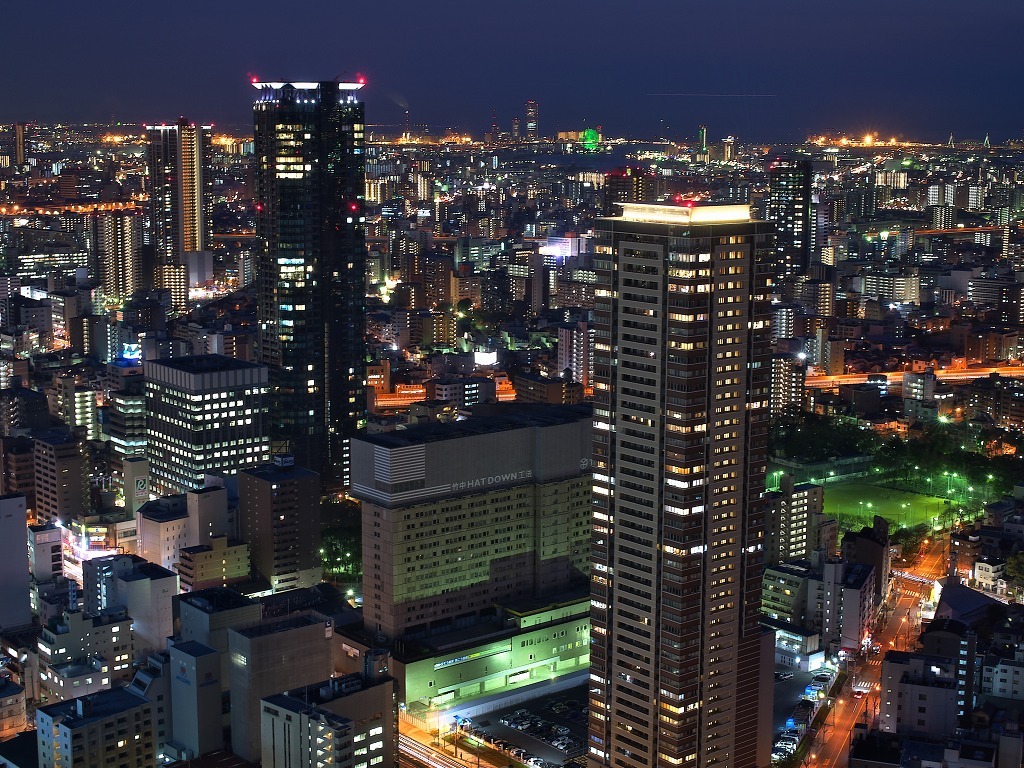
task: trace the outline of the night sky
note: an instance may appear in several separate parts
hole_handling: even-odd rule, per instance
[[[703,121],[714,140],[733,133],[743,139],[785,142],[832,129],[944,141],[951,131],[959,138],[1024,138],[1024,101],[1020,93],[1024,39],[1024,3],[1020,0],[818,0],[717,0],[701,3],[690,0],[432,0],[292,0],[125,2],[120,0],[24,2],[9,1],[0,12],[6,80],[0,103],[0,121],[168,121],[181,115],[226,126],[248,126],[252,92],[248,78],[306,80],[365,74],[368,122],[401,125],[406,103],[414,123],[457,127],[479,137],[490,125],[493,108],[504,131],[530,98],[539,101],[541,133],[603,125],[607,135],[691,137]]]

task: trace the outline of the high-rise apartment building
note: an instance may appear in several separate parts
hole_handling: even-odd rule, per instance
[[[536,141],[539,137],[539,131],[538,127],[539,119],[539,107],[537,101],[530,100],[525,103],[525,137],[527,141]]]
[[[239,526],[241,538],[249,545],[253,570],[268,580],[273,591],[316,586],[322,579],[322,568],[319,554],[321,541],[320,518],[320,479],[316,473],[296,465],[290,456],[281,455],[274,457],[274,463],[243,471],[238,474]]]
[[[143,241],[142,217],[134,211],[101,212],[94,216],[95,272],[102,287],[105,299],[120,306],[137,290],[142,287],[141,264],[140,260]]]
[[[212,235],[212,150],[211,146],[212,126],[195,125],[183,118],[172,125],[151,125],[146,127],[149,144],[148,157],[152,235],[155,248],[155,270],[153,286],[171,290],[173,311],[184,312],[188,305],[188,269],[184,254],[208,250]]]
[[[259,94],[254,104],[258,256],[257,287],[259,306],[260,359],[271,369],[272,433],[275,442],[285,443],[298,464],[320,472],[324,485],[349,484],[348,443],[365,415],[365,385],[364,106],[355,96],[363,83],[334,82],[254,83]]]
[[[771,638],[758,626],[764,543],[770,344],[769,274],[774,246],[773,226],[751,219],[748,205],[662,205],[625,203],[622,216],[600,220],[595,227],[595,261],[600,285],[595,310],[593,559],[589,758],[592,766],[725,766],[743,768],[768,765],[770,709],[759,704],[771,687]]]
[[[804,385],[806,378],[806,355],[802,358],[799,354],[785,353],[773,354],[771,361],[770,408],[770,414],[772,418],[798,414],[803,410],[804,394]]]
[[[768,523],[766,530],[765,564],[772,565],[791,560],[810,560],[813,552],[820,550],[825,558],[836,557],[838,525],[834,519],[826,518],[823,511],[824,487],[810,483],[795,483],[793,475],[783,473],[779,478],[778,488],[766,495],[768,503]]]
[[[775,224],[778,232],[776,245],[780,270],[784,274],[805,274],[810,264],[811,226],[811,215],[812,201],[811,196],[812,166],[809,158],[776,158],[769,166],[769,192],[767,201],[766,218]]]
[[[231,472],[268,462],[270,455],[270,443],[267,433],[267,409],[268,371],[264,366],[218,355],[199,355],[147,362],[145,366],[146,388],[147,442],[152,488],[159,494],[181,493],[204,485],[204,475],[211,472]]]
[[[36,517],[39,522],[47,523],[59,520],[66,523],[89,510],[88,474],[86,460],[79,440],[67,432],[54,430],[35,438],[33,445],[36,499]]]
[[[16,123],[14,127],[15,134],[14,149],[16,167],[20,170],[25,165],[27,157],[26,146],[28,127],[26,123]]]
[[[592,390],[593,367],[594,329],[592,323],[580,320],[573,325],[558,326],[558,334],[557,371],[559,375],[565,375],[568,380],[581,383],[588,396]]]

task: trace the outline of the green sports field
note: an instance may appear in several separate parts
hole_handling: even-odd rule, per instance
[[[928,524],[932,527],[942,518],[943,514],[956,509],[943,498],[861,483],[826,484],[824,495],[824,513],[839,520],[841,529],[854,529],[865,525],[870,526],[874,515],[879,515],[887,519],[893,527],[911,527],[921,524]]]

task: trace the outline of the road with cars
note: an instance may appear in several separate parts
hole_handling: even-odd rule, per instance
[[[807,753],[806,762],[809,768],[847,768],[850,739],[855,725],[859,722],[872,726],[879,715],[881,690],[880,685],[882,657],[887,650],[912,650],[921,631],[920,606],[930,591],[929,584],[945,574],[947,558],[944,537],[937,537],[928,543],[915,564],[907,566],[894,578],[893,595],[885,624],[873,639],[879,651],[850,663],[848,682],[836,698],[836,703]]]

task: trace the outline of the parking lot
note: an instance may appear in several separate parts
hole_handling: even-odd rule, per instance
[[[462,723],[462,740],[479,740],[491,747],[507,753],[514,759],[540,768],[562,766],[565,761],[584,752],[587,735],[587,689],[585,685],[545,697],[478,716],[470,724]]]
[[[773,733],[777,733],[784,728],[787,720],[791,717],[794,707],[800,699],[806,687],[812,680],[814,673],[780,667],[777,671],[794,674],[792,678],[787,680],[775,680],[772,725]]]
[[[795,750],[803,739],[812,734],[808,730],[815,714],[822,703],[822,696],[816,695],[810,700],[805,699],[805,690],[812,684],[820,688],[825,697],[835,679],[834,674],[829,674],[825,669],[814,672],[804,672],[790,668],[778,667],[775,674],[773,709],[773,761],[783,759],[787,753]]]

